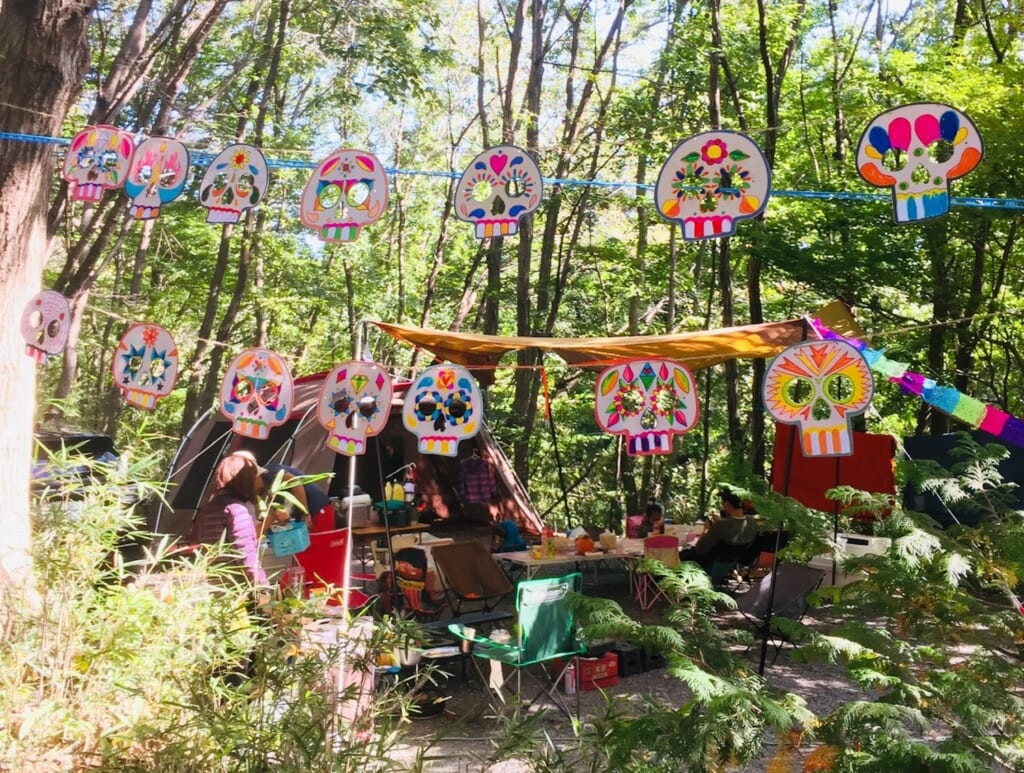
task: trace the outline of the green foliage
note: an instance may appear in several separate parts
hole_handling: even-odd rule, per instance
[[[5,597],[0,616],[0,761],[16,770],[198,771],[393,769],[387,754],[398,738],[391,719],[408,711],[406,688],[400,685],[379,693],[352,723],[339,720],[337,706],[356,703],[360,674],[373,681],[371,670],[380,652],[390,651],[409,626],[378,620],[367,637],[315,645],[303,626],[312,612],[296,599],[266,600],[222,558],[223,549],[183,555],[165,541],[152,543],[125,502],[139,496],[144,464],[106,465],[59,454],[52,462],[56,471],[90,466],[88,477],[67,476],[40,492],[37,502],[34,544],[39,596]],[[335,697],[329,685],[329,676],[342,665],[353,678]]]
[[[816,649],[847,664],[850,677],[877,696],[875,700],[846,704],[824,719],[818,734],[838,752],[835,770],[888,769],[982,771],[1001,765],[1017,770],[1024,762],[1024,703],[1016,688],[1024,674],[1021,660],[1024,625],[1018,606],[1022,522],[1018,514],[1005,508],[1006,487],[993,463],[1001,454],[993,447],[980,447],[965,438],[955,470],[939,474],[923,465],[909,472],[924,488],[970,501],[981,518],[978,527],[940,531],[924,517],[902,512],[893,514],[878,531],[894,540],[887,553],[844,561],[844,570],[865,572],[863,580],[834,591],[835,613],[841,623],[827,636],[815,636]],[[921,743],[921,737],[934,732],[939,736],[935,743]]]

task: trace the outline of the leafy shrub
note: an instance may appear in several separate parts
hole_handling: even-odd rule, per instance
[[[12,770],[205,771],[393,769],[386,752],[398,739],[392,720],[407,707],[401,686],[376,695],[371,708],[351,723],[339,721],[336,702],[356,699],[356,687],[332,695],[326,675],[343,661],[348,673],[365,674],[394,637],[388,621],[376,621],[369,639],[353,644],[330,644],[315,649],[303,641],[303,626],[312,611],[295,599],[256,604],[254,590],[222,560],[223,549],[184,556],[140,531],[130,503],[141,491],[131,481],[144,474],[144,466],[92,465],[92,475],[59,481],[41,493],[35,502],[34,541],[38,598],[4,598],[0,611],[0,769],[6,763]],[[61,459],[58,464],[83,464],[81,459]]]

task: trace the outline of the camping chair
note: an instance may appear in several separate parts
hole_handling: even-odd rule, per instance
[[[431,553],[447,597],[447,601],[455,616],[460,616],[469,611],[487,612],[495,608],[513,589],[512,583],[498,565],[487,547],[481,541],[471,540],[432,547]]]
[[[737,607],[764,642],[764,647],[770,639],[775,647],[774,663],[788,637],[772,624],[772,618],[780,616],[800,621],[809,606],[808,595],[820,586],[825,574],[822,570],[794,563],[779,563],[775,570],[774,597],[772,591],[773,573],[766,574],[756,585],[736,599]]]
[[[421,547],[405,547],[394,554],[395,572],[395,584],[400,595],[396,601],[417,618],[423,621],[429,621],[437,619],[445,609],[445,604],[439,603],[427,588],[429,569],[426,553]],[[442,593],[441,602],[445,601]]]
[[[680,542],[678,537],[669,535],[656,535],[648,537],[644,540],[644,560],[657,560],[669,570],[676,568],[679,564],[679,548]],[[642,610],[649,610],[660,598],[670,602],[669,597],[661,586],[657,575],[644,569],[642,565],[637,569],[634,584],[635,595]]]
[[[756,561],[761,551],[756,536],[752,541],[735,545],[727,543],[720,543],[713,548],[709,557],[707,557],[705,566],[714,588],[728,592],[735,591],[735,586],[730,584],[736,576],[742,573],[743,569]]]
[[[470,647],[474,666],[489,689],[492,707],[499,713],[507,701],[504,692],[515,678],[515,692],[519,699],[516,711],[521,706],[528,709],[545,695],[571,719],[574,715],[557,689],[565,673],[587,649],[577,632],[574,613],[564,602],[570,592],[580,593],[582,589],[582,573],[577,572],[561,577],[520,581],[516,590],[516,606],[518,621],[516,638],[507,643],[498,642],[459,623],[453,623],[448,626],[450,632]],[[522,681],[524,673],[541,689],[528,703],[523,704]],[[480,661],[490,661],[490,678],[486,677]],[[579,715],[579,689],[577,691],[575,716]],[[507,677],[502,674],[505,664],[512,669]]]
[[[296,561],[305,571],[305,597],[314,589],[327,588],[330,594],[327,603],[331,606],[343,606],[343,593],[346,550],[349,537],[349,528],[321,532],[313,532],[309,534],[310,544],[305,551],[295,554]],[[372,598],[359,589],[350,587],[350,596],[345,608],[358,609],[367,605]],[[352,582],[364,583],[375,580],[374,574],[350,573],[350,586]]]

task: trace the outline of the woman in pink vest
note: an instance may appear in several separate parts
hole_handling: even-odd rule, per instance
[[[211,495],[195,517],[188,538],[190,543],[214,544],[222,541],[232,546],[239,553],[238,564],[246,570],[250,579],[257,585],[266,585],[267,578],[259,560],[259,537],[256,530],[256,501],[260,491],[259,468],[251,456],[237,452],[223,458],[214,471]]]

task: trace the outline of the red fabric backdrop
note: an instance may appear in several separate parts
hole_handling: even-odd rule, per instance
[[[771,481],[772,489],[793,498],[806,506],[827,512],[835,511],[836,503],[826,498],[825,493],[828,489],[841,485],[875,493],[895,494],[894,458],[897,441],[890,435],[853,432],[853,455],[837,457],[804,457],[798,437],[792,436],[800,429],[794,425],[776,424],[776,430]]]

